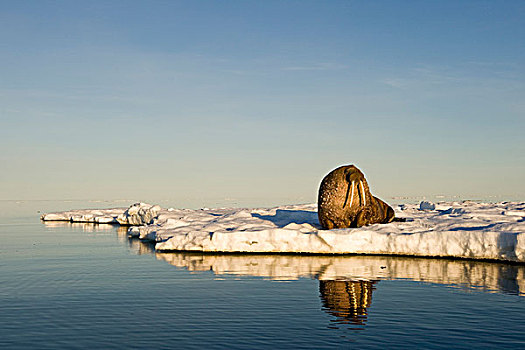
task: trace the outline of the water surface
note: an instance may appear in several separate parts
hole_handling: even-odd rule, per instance
[[[216,349],[291,348],[327,349],[340,348],[493,348],[524,349],[525,311],[525,266],[458,260],[363,256],[228,255],[173,253],[156,253],[150,245],[128,239],[124,229],[109,225],[54,223],[42,224],[38,218],[38,205],[21,203],[19,208],[6,208],[0,218],[0,312],[0,348],[12,349],[107,348],[111,349],[144,348]],[[44,208],[40,210],[63,210],[72,208],[66,203],[62,207]],[[99,202],[77,207],[103,207]]]

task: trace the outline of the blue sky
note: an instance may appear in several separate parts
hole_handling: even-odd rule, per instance
[[[364,171],[374,194],[382,197],[427,195],[492,196],[525,196],[525,2],[519,1],[89,1],[1,1],[0,6],[0,146],[3,169],[0,175],[0,199],[170,199],[183,205],[197,199],[204,204],[222,202],[274,204],[315,201],[319,182],[325,174],[339,165],[354,163]]]

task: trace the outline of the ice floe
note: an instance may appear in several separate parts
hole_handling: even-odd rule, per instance
[[[75,210],[53,213],[43,214],[41,217],[42,220],[47,221],[66,221],[84,223],[114,224],[118,223],[117,217],[125,212],[127,208],[115,208],[113,209],[91,209]]]
[[[380,254],[488,259],[519,262],[525,262],[525,202],[480,203],[465,201],[432,203],[406,204],[395,206],[396,217],[406,218],[406,222],[395,222],[388,224],[379,224],[358,228],[322,230],[319,225],[315,204],[282,206],[274,208],[228,208],[192,210],[188,209],[166,209],[143,203],[137,203],[128,208],[100,210],[79,210],[41,215],[44,221],[64,220],[74,222],[115,223],[126,225],[137,225],[129,228],[128,235],[156,243],[155,248],[159,251],[183,251],[261,253],[369,254]]]

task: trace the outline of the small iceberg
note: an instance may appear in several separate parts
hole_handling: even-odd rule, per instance
[[[420,210],[429,210],[431,211],[436,209],[436,207],[434,203],[427,201],[421,201],[419,207]]]
[[[75,210],[64,212],[44,214],[40,218],[45,221],[60,221],[119,224],[129,226],[127,235],[154,242],[156,251],[186,251],[252,253],[364,254],[400,255],[498,260],[525,263],[525,202],[479,203],[466,201],[462,202],[405,204],[394,207],[396,217],[403,218],[407,221],[371,225],[358,228],[323,230],[319,224],[316,204],[282,206],[273,208],[229,208],[211,209],[205,208],[198,210],[165,208],[144,203],[137,203],[128,208],[98,210]]]

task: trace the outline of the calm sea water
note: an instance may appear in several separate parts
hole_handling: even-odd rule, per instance
[[[112,203],[60,204],[48,202],[3,202],[0,219],[0,349],[123,349],[134,348],[163,349],[260,349],[289,348],[325,349],[342,348],[386,348],[525,349],[525,267],[505,264],[447,260],[357,256],[351,257],[310,256],[167,254],[155,253],[151,246],[128,238],[124,231],[114,226],[39,222],[38,210],[63,210],[72,208],[116,206]],[[371,271],[369,267],[380,264],[381,273]]]

